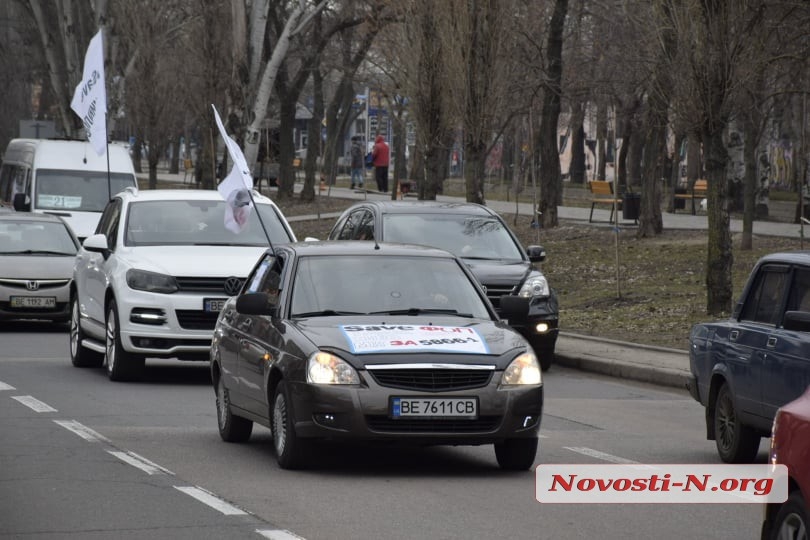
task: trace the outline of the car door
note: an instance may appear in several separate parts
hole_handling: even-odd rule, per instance
[[[725,357],[738,407],[743,413],[763,419],[766,415],[762,406],[763,378],[766,374],[766,358],[769,350],[767,345],[777,324],[781,319],[789,276],[789,266],[781,264],[768,264],[760,267],[741,309],[738,324],[730,327],[728,333],[728,349]]]
[[[281,338],[276,322],[278,318],[261,315],[250,315],[240,314],[235,327],[239,334],[239,342],[237,358],[237,369],[238,385],[244,407],[255,414],[265,417],[269,414],[268,399],[265,388],[265,384],[270,365],[279,358]],[[259,265],[256,276],[249,284],[245,292],[264,292],[275,295],[277,304],[284,290],[283,285],[285,262],[288,257],[286,253],[277,251],[275,256],[268,254]]]
[[[781,323],[784,311],[805,311],[810,309],[805,299],[810,297],[810,268],[794,267],[788,296],[779,315],[780,323],[769,331],[765,346],[762,391],[763,411],[766,418],[773,419],[778,408],[802,395],[810,383],[810,333],[785,329]]]
[[[101,254],[82,250],[79,257],[80,270],[77,274],[82,283],[76,284],[83,293],[80,298],[86,313],[93,320],[103,325],[105,318],[104,303],[108,279],[106,269],[108,262]],[[96,229],[96,234],[104,234],[107,239],[107,244],[111,252],[115,251],[121,213],[122,203],[121,199],[115,199],[107,205]]]

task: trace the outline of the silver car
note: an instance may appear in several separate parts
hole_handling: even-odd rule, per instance
[[[78,239],[68,225],[59,217],[47,214],[6,212],[0,214],[0,320],[33,319],[67,322],[70,316],[70,284],[72,280],[73,265],[79,246]]]

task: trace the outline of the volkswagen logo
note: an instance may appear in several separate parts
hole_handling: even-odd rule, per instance
[[[236,277],[230,277],[225,280],[224,286],[224,290],[227,295],[231,296],[235,296],[240,292],[242,285],[242,280]]]
[[[26,282],[26,286],[27,290],[32,291],[37,291],[39,288],[39,282],[37,281],[31,280],[33,281],[28,281]]]

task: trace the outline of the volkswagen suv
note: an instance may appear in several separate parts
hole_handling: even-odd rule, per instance
[[[105,364],[110,380],[125,380],[137,377],[147,357],[207,360],[217,316],[228,297],[238,294],[245,278],[259,257],[268,248],[268,238],[275,244],[294,242],[296,237],[282,213],[271,200],[254,192],[253,199],[255,206],[243,230],[236,234],[225,228],[224,219],[227,202],[214,190],[156,190],[140,191],[129,189],[114,196],[103,212],[95,235],[87,238],[75,260],[71,293],[70,350],[73,365],[79,367],[99,367]]]

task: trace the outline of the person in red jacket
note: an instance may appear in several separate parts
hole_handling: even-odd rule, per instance
[[[379,191],[384,193],[388,191],[388,171],[390,160],[390,152],[389,147],[382,135],[377,135],[374,146],[372,150],[373,164],[375,168],[375,177],[377,185]]]

